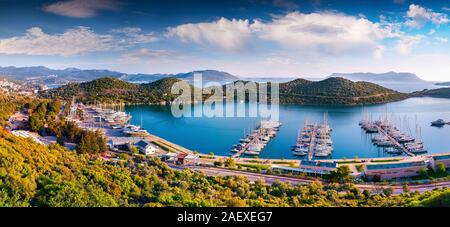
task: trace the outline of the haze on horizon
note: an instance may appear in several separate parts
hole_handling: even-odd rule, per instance
[[[413,1],[403,0],[361,1],[354,2],[331,0],[249,0],[216,2],[199,0],[185,1],[180,0],[127,2],[120,0],[98,0],[12,1],[0,1],[0,66],[43,66],[59,69],[74,67],[85,69],[106,69],[129,73],[176,73],[207,69],[218,70],[245,77],[324,77],[336,72],[342,73],[363,72],[383,73],[390,71],[415,73],[424,80],[441,81],[450,81],[450,45],[447,40],[450,35],[450,2],[443,0],[427,1],[419,0]]]

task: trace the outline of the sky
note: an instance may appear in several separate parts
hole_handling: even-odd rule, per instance
[[[450,0],[417,1],[401,0],[355,1],[319,0],[235,0],[231,1],[171,0],[126,1],[120,0],[60,0],[52,1],[0,0],[0,66],[45,66],[58,69],[73,67],[85,69],[107,69],[130,73],[177,73],[208,69],[225,71],[235,75],[246,77],[323,77],[335,73],[370,72],[379,73],[391,71],[415,73],[424,80],[450,81],[450,18]]]

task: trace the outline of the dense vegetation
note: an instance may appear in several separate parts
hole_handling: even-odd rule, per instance
[[[57,137],[57,141],[60,145],[64,145],[65,142],[69,142],[77,144],[76,149],[78,153],[99,153],[107,150],[106,141],[100,131],[93,131],[83,130],[74,123],[65,120],[65,114],[61,113],[62,103],[57,99],[50,101],[45,99],[43,100],[36,99],[25,105],[27,107],[29,116],[29,129],[42,135],[49,135]]]
[[[280,102],[283,103],[308,104],[342,104],[346,105],[363,104],[369,104],[382,103],[404,99],[407,95],[383,87],[370,82],[355,82],[342,78],[333,77],[317,82],[300,79],[280,84]]]
[[[322,81],[316,82],[299,79],[289,82],[280,84],[280,102],[285,103],[308,104],[328,104],[343,105],[366,104],[381,103],[403,99],[408,95],[394,91],[372,83],[364,82],[353,82],[349,80],[341,78],[329,78]],[[66,100],[71,100],[73,96],[85,103],[115,103],[119,102],[132,103],[166,103],[174,100],[177,96],[170,93],[172,85],[180,80],[172,78],[162,79],[151,83],[138,85],[112,78],[103,78],[80,84],[71,84],[44,92],[40,95],[47,98],[53,98],[60,97]],[[247,81],[235,81],[238,82],[249,82]],[[206,94],[204,98],[209,97]]]
[[[67,101],[75,98],[79,101],[89,104],[100,103],[152,103],[171,102],[175,97],[170,92],[172,85],[180,80],[172,78],[163,79],[147,84],[141,84],[141,85],[129,83],[115,78],[106,77],[83,83],[73,83],[57,88],[45,91],[41,93],[42,97],[54,99],[55,98],[60,98]]]
[[[178,171],[170,169],[163,163],[156,159],[144,160],[137,158],[116,164],[104,162],[95,158],[97,156],[80,155],[66,150],[58,145],[43,146],[26,139],[15,137],[2,130],[0,136],[0,206],[429,206],[448,206],[450,190],[445,189],[428,192],[422,194],[414,193],[404,193],[398,196],[393,196],[391,190],[385,190],[379,194],[373,194],[368,191],[360,191],[350,184],[341,184],[337,183],[325,184],[318,182],[308,185],[291,185],[277,181],[271,185],[267,185],[260,181],[253,183],[242,177],[211,177],[188,170]]]
[[[427,90],[427,89],[422,91],[416,92],[413,93],[414,96],[418,96],[420,97],[422,96],[440,98],[450,98],[450,88],[438,88],[440,89],[435,89]]]
[[[29,98],[16,95],[6,94],[1,94],[0,92],[0,126],[5,126],[6,122],[12,114],[16,111],[29,100]]]

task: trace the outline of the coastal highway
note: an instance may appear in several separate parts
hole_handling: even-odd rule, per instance
[[[283,176],[270,175],[259,173],[248,172],[244,171],[221,168],[200,166],[183,166],[169,165],[170,168],[178,170],[182,170],[186,168],[199,172],[203,172],[205,174],[209,176],[242,176],[248,178],[251,182],[255,182],[257,180],[263,180],[267,184],[271,184],[277,180],[295,185],[296,184],[308,184],[313,182],[316,180],[305,179]],[[423,192],[432,190],[438,188],[446,187],[450,187],[450,181],[443,182],[433,183],[428,183],[413,185],[409,185],[410,190],[411,192],[416,191]],[[383,185],[361,184],[355,184],[355,186],[361,190],[366,189],[370,191],[378,191],[383,189],[389,187],[393,188],[395,194],[399,194],[403,192],[403,185]]]

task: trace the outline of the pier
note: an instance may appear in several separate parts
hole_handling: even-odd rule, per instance
[[[388,138],[390,142],[391,142],[397,147],[403,151],[407,155],[412,157],[416,155],[412,153],[396,140],[387,133],[383,128],[376,124],[374,124],[378,131],[379,132]]]
[[[314,154],[315,142],[317,131],[317,127],[318,127],[317,123],[315,123],[313,129],[311,136],[310,146],[309,149],[308,156],[308,160],[312,160]]]
[[[257,143],[259,139],[262,134],[261,130],[258,130],[258,132],[257,136],[256,136],[240,150],[231,157],[235,158],[239,158],[243,153],[247,151],[247,149],[251,146],[249,145],[255,144]]]
[[[259,153],[265,146],[276,134],[276,132],[281,125],[278,121],[261,121],[259,127],[258,127],[244,139],[241,140],[242,143],[234,146],[232,152],[236,152],[231,156],[234,158],[239,158],[242,154],[259,155]]]

